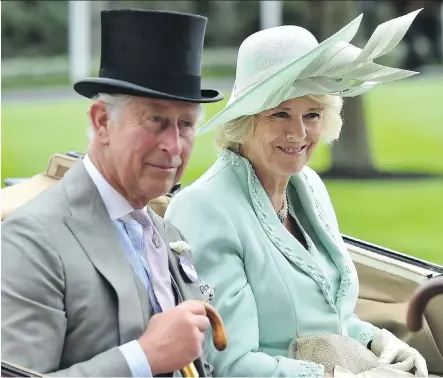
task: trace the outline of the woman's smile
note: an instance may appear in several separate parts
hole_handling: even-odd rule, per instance
[[[296,147],[289,148],[287,147],[278,146],[278,149],[287,155],[296,156],[302,155],[304,153],[308,146],[307,144],[303,144],[303,145]]]

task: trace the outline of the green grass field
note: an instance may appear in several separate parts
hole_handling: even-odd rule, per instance
[[[343,233],[432,261],[443,264],[443,180],[423,180],[419,181],[392,181],[354,182],[326,181]],[[385,170],[436,172],[443,173],[443,107],[440,102],[443,97],[443,78],[431,78],[395,83],[376,88],[364,96],[367,122],[376,166]],[[54,103],[28,103],[4,104],[2,108],[2,184],[5,177],[29,176],[44,170],[51,154],[70,150],[85,151],[87,146],[87,100],[80,99]],[[183,185],[189,184],[202,174],[212,163],[216,156],[211,134],[197,139],[191,161],[182,181]],[[328,168],[330,161],[328,146],[321,146],[317,150],[310,166],[320,172]],[[206,114],[208,118],[225,104],[207,104]]]

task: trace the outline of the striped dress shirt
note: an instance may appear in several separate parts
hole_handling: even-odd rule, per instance
[[[148,263],[144,257],[144,249],[143,231],[142,226],[129,215],[134,209],[125,198],[112,187],[105,179],[93,164],[87,154],[83,159],[83,163],[87,171],[97,188],[106,207],[112,221],[116,228],[128,261],[134,271],[141,280],[147,290],[146,294],[149,298],[155,312],[162,311],[155,297],[153,289],[150,283],[150,272]],[[152,372],[147,359],[140,345],[136,339],[118,347],[125,357],[133,377],[152,377]]]

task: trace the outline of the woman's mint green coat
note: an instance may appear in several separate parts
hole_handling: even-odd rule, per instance
[[[314,249],[310,254],[281,224],[249,161],[224,148],[212,167],[195,182],[178,193],[170,204],[165,215],[183,234],[190,245],[199,276],[215,288],[214,305],[222,317],[227,331],[229,346],[224,352],[218,352],[208,341],[208,361],[214,365],[214,376],[323,376],[323,367],[317,364],[287,358],[288,346],[292,338],[314,334],[331,333],[347,335],[366,345],[372,338],[377,328],[357,318],[354,314],[359,288],[356,270],[340,234],[336,218],[326,188],[316,173],[307,167],[291,178],[288,188],[289,201],[295,214],[305,214],[308,230]],[[316,258],[325,248],[329,254],[325,259]],[[329,280],[335,276],[325,272],[336,272],[336,280]],[[297,208],[297,199],[304,209]]]

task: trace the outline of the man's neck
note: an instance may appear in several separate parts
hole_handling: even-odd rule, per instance
[[[102,163],[106,159],[103,159],[103,155],[101,155],[92,150],[88,150],[88,156],[92,163],[100,173],[103,177],[115,190],[129,202],[134,209],[144,208],[148,203],[152,199],[149,199],[143,196],[132,197],[129,194],[119,182],[118,178],[116,176],[113,172],[107,165]]]

